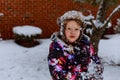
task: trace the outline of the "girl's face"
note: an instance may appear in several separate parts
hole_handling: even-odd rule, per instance
[[[67,23],[65,29],[65,35],[67,40],[71,43],[73,43],[79,38],[80,34],[80,25],[76,24],[78,23],[72,20],[68,22]]]

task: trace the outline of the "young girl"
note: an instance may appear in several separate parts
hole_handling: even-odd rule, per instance
[[[60,25],[60,30],[59,32],[55,32],[52,36],[52,42],[50,45],[48,59],[49,69],[51,76],[53,80],[103,80],[102,74],[103,72],[103,67],[99,58],[95,53],[93,47],[90,43],[89,38],[84,34],[83,33],[83,23],[81,13],[77,11],[69,11],[67,12],[57,20],[59,25]]]

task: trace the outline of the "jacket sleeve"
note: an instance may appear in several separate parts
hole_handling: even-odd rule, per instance
[[[48,62],[49,70],[53,80],[68,80],[65,78],[67,74],[65,73],[67,73],[65,68],[66,64],[66,61],[64,56],[63,55],[62,47],[61,49],[60,46],[56,43],[54,42],[50,44],[49,53],[48,58]]]
[[[102,64],[100,59],[97,54],[96,55],[94,49],[92,45],[90,45],[90,55],[91,61],[88,68],[88,72],[87,77],[91,78],[89,79],[92,80],[103,80],[102,74],[104,69],[103,65]]]

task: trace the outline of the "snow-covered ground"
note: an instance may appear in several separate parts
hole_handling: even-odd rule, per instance
[[[34,47],[28,48],[26,48],[16,44],[14,41],[15,40],[1,40],[0,43],[0,80],[51,80],[51,79],[48,68],[47,62],[47,58],[49,46],[50,42],[51,42],[50,39],[40,39],[37,41],[40,41],[40,45]],[[103,62],[108,63],[103,65],[106,67],[105,68],[103,76],[104,76],[104,80],[120,80],[120,75],[119,77],[120,71],[120,66],[116,66],[115,64],[120,64],[120,45],[120,34],[115,34],[117,35],[108,35],[107,37],[111,38],[106,40],[102,40],[100,41],[99,50],[99,56],[102,58]],[[113,64],[111,65],[107,65],[109,64]]]

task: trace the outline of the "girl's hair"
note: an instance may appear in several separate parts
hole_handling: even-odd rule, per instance
[[[75,21],[82,29],[83,25],[83,22],[79,19],[73,19],[72,18],[64,20],[63,27],[65,28],[68,22],[71,21]]]

